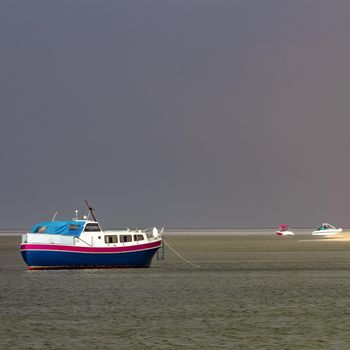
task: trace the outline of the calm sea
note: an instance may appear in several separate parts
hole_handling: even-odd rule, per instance
[[[167,248],[165,261],[154,260],[151,269],[74,270],[28,271],[21,258],[19,250],[20,236],[0,236],[0,343],[2,349],[350,349],[350,242],[315,241],[309,236],[281,237],[257,234],[253,235],[201,235],[198,231],[196,235],[181,235],[169,234],[166,238],[169,244],[187,259],[201,267],[197,268],[184,262]]]

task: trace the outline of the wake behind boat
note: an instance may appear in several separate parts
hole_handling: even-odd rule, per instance
[[[149,267],[154,256],[158,250],[162,245],[162,233],[155,228],[151,231],[143,230],[103,231],[92,213],[92,208],[88,207],[94,219],[89,221],[87,217],[81,220],[77,219],[77,210],[75,219],[71,221],[61,221],[41,222],[33,226],[31,232],[27,233],[22,236],[21,252],[24,260],[30,269],[87,268]]]
[[[341,232],[342,232],[342,228],[338,228],[338,229],[331,225],[327,223],[323,223],[319,228],[312,232],[312,235],[319,236],[328,236],[337,234]]]

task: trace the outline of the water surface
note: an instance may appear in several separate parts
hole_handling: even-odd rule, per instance
[[[150,269],[70,270],[40,271],[28,271],[21,258],[18,248],[20,236],[0,236],[0,339],[3,349],[220,349],[350,349],[349,321],[350,307],[349,297],[350,283],[350,242],[329,242],[312,240],[309,236],[279,237],[272,235],[168,235],[167,240],[177,251],[201,268],[196,268],[183,262],[167,248],[165,261],[154,260]]]

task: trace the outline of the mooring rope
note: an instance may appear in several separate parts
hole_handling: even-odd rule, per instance
[[[163,240],[164,242],[176,255],[189,264],[195,267],[200,268],[200,266],[193,263],[184,257],[180,254],[173,248],[170,245],[165,239],[163,236]]]

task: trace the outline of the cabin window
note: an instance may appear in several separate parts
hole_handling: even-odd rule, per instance
[[[78,225],[74,224],[70,224],[69,226],[69,230],[77,230],[81,227]]]
[[[44,233],[46,230],[46,226],[38,226],[35,230],[34,234],[35,233]]]
[[[98,224],[96,223],[89,223],[87,224],[86,225],[84,231],[87,232],[97,232],[101,231],[101,230]]]
[[[121,243],[130,242],[132,241],[132,235],[120,235],[120,241]]]
[[[144,240],[144,236],[139,234],[135,234],[134,237],[134,241],[140,241]]]
[[[105,242],[106,244],[111,243],[118,243],[118,236],[116,235],[107,235],[103,238],[105,238]]]

